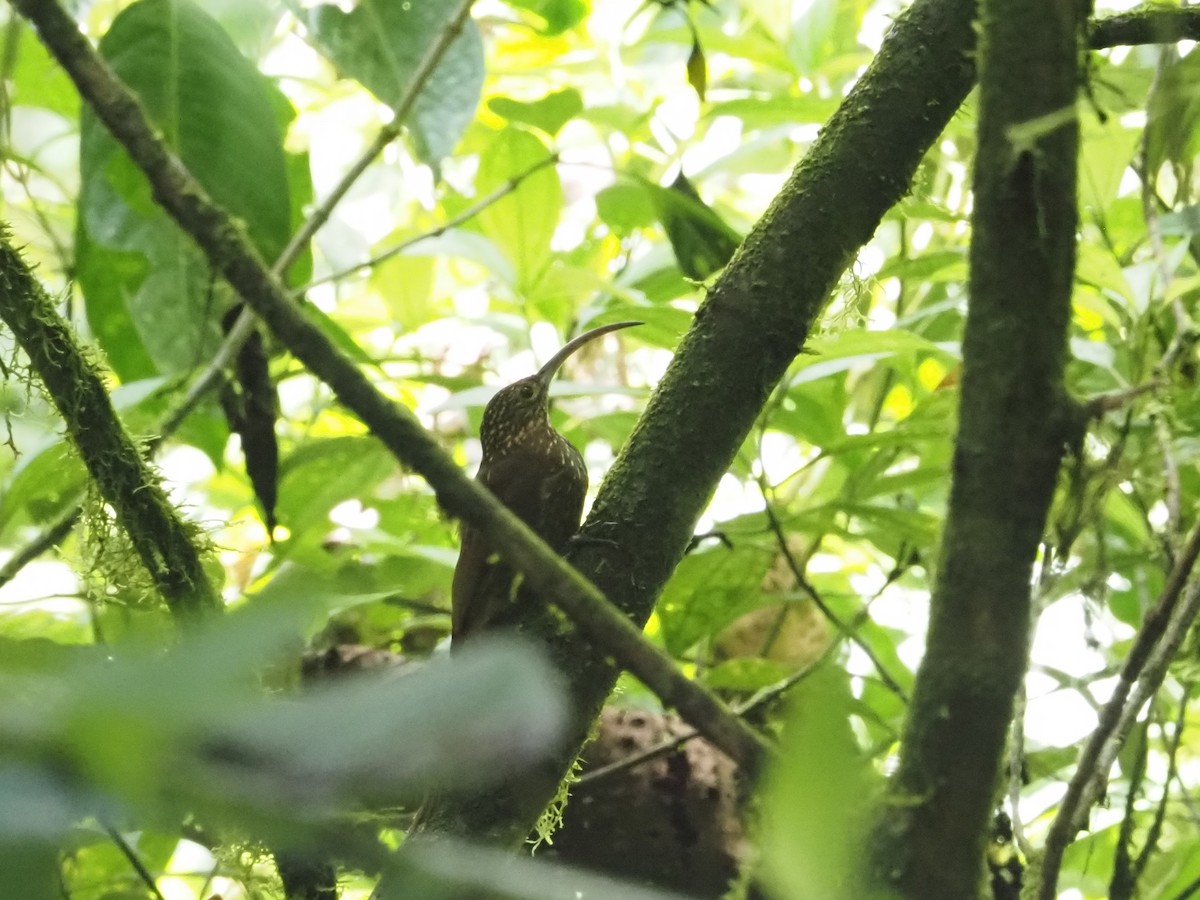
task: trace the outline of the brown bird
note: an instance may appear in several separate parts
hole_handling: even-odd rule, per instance
[[[480,432],[482,459],[477,479],[559,554],[579,529],[588,482],[587,471],[580,453],[549,422],[549,385],[566,359],[583,345],[607,333],[642,323],[620,322],[589,330],[564,345],[537,373],[501,389],[485,407]],[[512,567],[499,560],[484,536],[464,521],[461,530],[461,549],[452,584],[452,646],[482,630],[505,625],[515,609],[516,574]]]

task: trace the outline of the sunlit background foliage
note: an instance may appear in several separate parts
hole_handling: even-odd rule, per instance
[[[573,333],[603,322],[634,318],[646,323],[578,356],[558,383],[554,422],[585,454],[595,485],[624,441],[710,282],[875,52],[901,4],[890,0],[483,0],[410,117],[403,136],[369,166],[286,277],[324,329],[394,398],[413,410],[467,469],[477,463],[480,410],[496,386],[529,373]],[[910,192],[854,262],[807,347],[778,387],[697,529],[701,536],[668,586],[646,631],[706,683],[741,698],[809,666],[826,651],[842,664],[855,742],[886,772],[918,661],[949,481],[966,279],[975,112],[969,99],[923,163]],[[133,564],[84,528],[0,586],[0,631],[13,691],[49,690],[42,738],[89,742],[96,777],[138,808],[138,776],[153,769],[169,784],[180,734],[231,729],[226,700],[280,650],[280,632],[319,648],[350,642],[426,656],[445,638],[457,535],[426,485],[407,473],[294,360],[275,352],[281,455],[274,544],[219,403],[207,400],[157,455],[174,497],[211,535],[229,603],[297,599],[283,620],[247,618],[204,651],[209,664],[156,674],[149,659],[93,683],[94,660],[62,656],[63,645],[157,646],[172,632],[165,609],[117,576]],[[1184,47],[1124,49],[1093,55],[1083,120],[1082,219],[1068,382],[1080,399],[1151,385],[1102,419],[1065,471],[1035,577],[1038,621],[1025,715],[1025,759],[1005,793],[1022,843],[1039,844],[1083,736],[1192,519],[1197,494],[1195,175],[1200,57]],[[267,262],[373,140],[411,72],[457,4],[421,0],[320,6],[276,0],[76,2],[77,17],[208,190],[240,220]],[[115,400],[134,433],[147,437],[216,350],[233,296],[151,199],[147,188],[25,24],[4,7],[0,40],[3,122],[0,216],[111,371]],[[1200,876],[1195,714],[1184,711],[1197,677],[1194,645],[1146,712],[1091,829],[1068,853],[1063,896],[1104,897],[1115,865],[1157,831],[1140,880],[1146,896],[1173,897]],[[0,389],[10,445],[0,453],[0,563],[83,499],[84,478],[43,398],[15,376]],[[136,825],[141,855],[168,897],[267,896],[271,875],[248,855],[208,855],[202,834],[180,841],[166,806]],[[0,776],[30,802],[0,806],[0,837],[56,835],[75,803],[27,748],[10,753]],[[63,864],[64,897],[142,896],[129,864],[99,827],[81,827]],[[552,728],[553,699],[535,696],[513,714]],[[220,801],[181,776],[191,808],[221,817]],[[766,850],[777,851],[807,826],[784,815]],[[637,683],[623,681],[618,703],[655,705]],[[381,698],[355,694],[355,716],[370,717]],[[6,365],[20,361],[3,334]]]

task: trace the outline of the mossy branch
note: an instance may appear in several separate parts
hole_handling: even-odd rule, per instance
[[[1200,40],[1200,9],[1187,7],[1173,8],[1160,5],[1147,5],[1091,21],[1088,33],[1088,46],[1092,49],[1102,49],[1123,46],[1173,43],[1184,40]]]
[[[984,858],[986,833],[1015,696],[1026,672],[1031,628],[1031,574],[1066,447],[1079,444],[1087,414],[1066,396],[1064,371],[1073,282],[1077,220],[1076,179],[1080,124],[1075,114],[1085,23],[1074,0],[981,0],[979,33],[980,103],[971,246],[970,306],[964,332],[959,427],[955,442],[951,489],[931,605],[928,635],[901,744],[901,758],[875,831],[873,875],[895,896],[935,900],[976,896]]]
[[[7,229],[0,229],[0,316],[28,357],[32,368],[65,421],[68,434],[105,501],[113,508],[118,523],[125,531],[149,576],[177,620],[188,622],[220,607],[219,600],[205,573],[193,536],[196,531],[177,514],[148,463],[116,414],[97,367],[76,343],[69,325],[60,317],[47,293],[9,242]]]

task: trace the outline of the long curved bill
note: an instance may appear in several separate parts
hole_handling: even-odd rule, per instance
[[[575,352],[590,341],[617,330],[643,324],[639,321],[625,321],[597,327],[579,335],[566,344],[540,369],[535,377],[540,382],[547,385],[566,360]]]

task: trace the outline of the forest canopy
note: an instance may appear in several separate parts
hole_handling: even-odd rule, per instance
[[[0,893],[24,898],[715,897],[1200,897],[1200,755],[1195,756],[1200,551],[1197,356],[1200,15],[1186,5],[979,0],[361,0],[339,4],[285,0],[11,0],[0,9]],[[583,525],[552,536],[479,470],[487,402],[590,329],[625,322],[572,353],[549,386],[549,422],[580,454],[589,482]],[[460,536],[476,534],[511,603],[498,626],[449,652]]]

